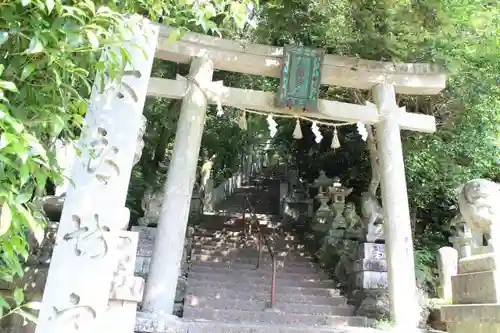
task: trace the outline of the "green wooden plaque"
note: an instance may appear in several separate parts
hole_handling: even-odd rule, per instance
[[[276,107],[286,107],[292,109],[300,109],[306,111],[318,111],[318,106],[319,90],[321,79],[321,69],[325,51],[321,49],[308,48],[294,45],[285,45],[284,50],[284,54],[281,72],[281,78],[279,90],[276,96]]]

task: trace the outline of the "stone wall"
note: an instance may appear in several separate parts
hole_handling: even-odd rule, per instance
[[[243,183],[247,182],[248,178],[240,172],[236,172],[233,176],[227,179],[220,184],[215,188],[213,189],[212,194],[212,200],[211,204],[215,207],[222,202],[228,197],[233,194],[236,189],[241,187]]]
[[[147,277],[149,272],[155,240],[156,228],[139,226],[134,226],[132,230],[139,233],[139,243],[135,265],[135,275],[142,277],[147,281]],[[192,235],[195,229],[189,227],[186,233],[184,248],[177,286],[177,292],[175,300],[174,314],[178,316],[182,316],[182,307],[186,290],[187,274],[189,270],[189,264],[192,246]]]

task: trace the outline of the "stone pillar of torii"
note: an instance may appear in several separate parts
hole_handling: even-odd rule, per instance
[[[67,333],[77,325],[80,333],[109,332],[110,323],[122,321],[121,332],[133,332],[132,323],[135,319],[135,304],[143,299],[143,318],[157,318],[148,328],[159,333],[176,322],[172,314],[179,270],[184,244],[192,192],[206,114],[207,104],[221,104],[285,115],[289,110],[275,108],[273,93],[225,87],[219,82],[212,82],[214,68],[258,75],[279,76],[279,56],[272,55],[276,48],[260,45],[243,49],[238,43],[202,35],[186,33],[182,40],[172,43],[168,40],[170,29],[157,27],[144,20],[142,24],[135,24],[134,37],[127,45],[137,74],[123,79],[135,91],[136,99],[112,90],[102,95],[94,88],[86,118],[87,127],[80,146],[100,150],[100,161],[94,161],[92,152],[86,151],[73,162],[72,176],[75,186],[68,189],[42,304],[36,333]],[[428,132],[435,132],[434,117],[406,112],[396,105],[395,91],[433,94],[444,88],[444,75],[432,73],[392,73],[382,75],[376,71],[380,68],[351,71],[351,60],[327,55],[331,64],[325,64],[323,84],[335,84],[364,89],[372,88],[375,105],[358,105],[322,100],[314,117],[337,121],[358,121],[376,126],[381,177],[392,320],[402,329],[416,328],[418,319],[412,237],[400,129]],[[136,233],[123,231],[128,225],[128,211],[124,206],[132,168],[146,95],[183,99],[173,152],[165,186],[165,194],[159,221],[150,271],[144,295],[125,295],[113,289],[119,278],[122,285],[142,286],[143,282],[128,276],[130,262],[135,262]],[[149,78],[154,56],[167,60],[192,64],[189,77],[173,80]],[[120,246],[122,240],[129,246]],[[344,68],[338,76],[339,68]]]

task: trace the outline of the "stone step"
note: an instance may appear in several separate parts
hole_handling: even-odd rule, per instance
[[[251,292],[260,293],[270,293],[271,289],[271,281],[267,281],[267,283],[257,284],[242,283],[237,280],[228,282],[212,281],[194,281],[190,279],[188,281],[188,290],[197,290],[204,289],[211,290],[211,292],[228,291],[234,290],[235,291],[253,293]],[[329,297],[334,296],[341,296],[339,289],[327,288],[299,287],[282,285],[276,284],[276,294],[289,294],[287,295],[295,294],[302,295],[325,296]]]
[[[222,256],[215,256],[199,254],[191,254],[191,261],[194,262],[219,263],[227,263],[250,264],[256,264],[257,262],[258,256],[250,256],[246,257],[230,256],[226,257]],[[303,258],[294,258],[290,259],[286,257],[276,257],[276,261],[285,266],[292,267],[307,267],[305,268],[315,267],[315,263],[314,263],[307,259]],[[272,262],[272,258],[268,255],[263,255],[261,258],[261,263],[266,263],[270,265]]]
[[[211,271],[206,272],[200,271],[202,272],[191,271],[189,274],[189,281],[212,281],[225,282],[238,281],[241,283],[247,283],[251,284],[255,283],[260,284],[264,284],[269,283],[271,276],[268,274],[243,275],[240,271],[225,271],[220,273]],[[330,288],[332,288],[336,285],[334,281],[328,280],[323,280],[319,278],[302,278],[302,275],[285,276],[281,273],[277,275],[276,284],[285,286],[298,287]]]
[[[185,324],[189,333],[381,333],[382,331],[369,328],[352,328],[348,327],[338,328],[314,326],[315,327],[300,325],[296,325],[290,326],[270,324],[239,324],[227,323],[205,322],[187,321]]]
[[[255,242],[256,238],[256,235],[245,235],[243,234],[238,236],[224,236],[206,235],[202,236],[200,235],[192,237],[195,243],[225,243],[238,244],[251,242]],[[288,239],[274,238],[270,237],[271,243],[283,246],[291,246],[302,245],[298,240]]]
[[[337,327],[354,326],[363,327],[375,322],[364,317],[337,316],[302,314],[294,314],[271,311],[255,311],[225,310],[194,308],[189,307],[184,309],[184,318],[191,319],[202,320],[202,319],[226,323],[251,324],[256,324],[263,323],[267,324],[290,325],[319,326],[330,326]]]
[[[192,254],[205,255],[219,257],[255,257],[259,256],[259,252],[258,248],[251,247],[245,248],[211,249],[210,247],[209,249],[202,247],[197,247],[192,249]],[[312,261],[313,259],[309,254],[303,251],[279,250],[273,250],[277,258],[298,259],[299,261],[303,260]],[[265,247],[262,250],[262,256],[271,256]]]
[[[496,286],[495,280],[497,280],[495,271],[485,271],[480,272],[461,274],[451,277],[452,281],[453,299],[453,304],[474,304],[495,303],[500,302],[500,291]]]
[[[258,249],[258,245],[256,241],[252,240],[248,240],[240,243],[226,243],[222,241],[216,243],[212,242],[204,243],[193,241],[192,246],[193,249],[201,249],[215,251],[241,250],[251,249],[256,250]],[[289,252],[306,253],[303,245],[297,244],[295,245],[273,245],[273,249],[277,252]]]
[[[208,308],[224,310],[230,310],[235,309],[247,311],[261,311],[266,308],[267,302],[257,301],[228,300],[216,299],[212,299],[208,300],[190,295],[189,297],[185,298],[184,304],[185,308],[189,307],[198,308]],[[347,304],[329,305],[306,304],[296,303],[285,303],[281,302],[277,306],[280,312],[287,313],[322,315],[353,316],[355,312],[355,307]]]
[[[498,314],[500,311],[500,304],[496,303],[491,304],[459,304],[443,305],[441,309],[441,319],[443,322],[454,323],[458,323],[460,322],[465,323],[469,322],[492,323],[498,323],[498,321],[493,318],[498,318]]]
[[[210,300],[218,300],[220,299],[225,300],[229,299],[232,300],[249,301],[268,302],[270,299],[270,292],[245,291],[221,289],[222,290],[209,290],[203,287],[195,288],[189,286],[185,297],[195,297],[201,299],[206,299],[206,302],[210,302]],[[278,304],[283,303],[299,303],[304,304],[327,305],[336,306],[334,305],[346,304],[346,299],[341,296],[323,296],[293,293],[289,294],[277,293],[276,296]]]
[[[256,262],[251,264],[231,263],[203,262],[197,261],[195,262],[191,262],[191,271],[194,272],[215,272],[223,274],[225,272],[235,272],[240,271],[242,276],[247,274],[254,275],[258,275],[271,276],[272,273],[271,268],[271,263],[263,261],[260,268],[256,270]],[[328,279],[328,276],[322,270],[315,266],[303,267],[305,266],[294,266],[277,264],[277,272],[280,277],[284,277],[286,276],[290,278],[295,277],[299,279]]]

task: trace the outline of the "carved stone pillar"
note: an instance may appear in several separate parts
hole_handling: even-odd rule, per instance
[[[189,74],[191,78],[188,82],[188,90],[183,100],[176,135],[172,156],[165,186],[165,193],[158,225],[150,270],[143,303],[143,311],[156,315],[165,316],[170,316],[173,310],[177,281],[183,252],[192,192],[194,185],[198,158],[206,116],[207,100],[206,93],[201,89],[208,88],[211,83],[214,69],[212,61],[205,57],[194,57]]]
[[[129,211],[124,207],[133,163],[137,138],[158,37],[158,28],[142,18],[133,16],[129,21],[131,32],[125,45],[134,64],[126,66],[133,75],[126,75],[121,83],[129,86],[135,94],[119,86],[106,90],[102,95],[94,85],[85,120],[85,126],[79,144],[82,154],[76,157],[72,169],[73,186],[69,186],[61,218],[39,315],[36,333],[66,333],[71,332],[90,333],[107,331],[109,318],[117,318],[118,312],[108,312],[115,306],[109,299],[116,299],[110,292],[122,250],[120,246],[122,231],[128,225]],[[122,316],[135,317],[135,306],[132,313],[120,312]],[[125,329],[133,332],[133,326]],[[127,249],[133,254],[136,249]]]
[[[384,212],[386,255],[388,267],[388,283],[390,298],[391,319],[398,328],[413,329],[417,327],[419,318],[418,302],[417,300],[412,235],[406,183],[400,128],[397,118],[398,108],[396,102],[394,85],[381,84],[374,87],[372,91],[374,99],[379,111],[380,120],[376,127],[376,133],[381,173],[382,204]]]

